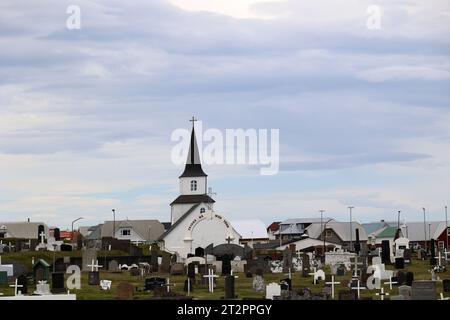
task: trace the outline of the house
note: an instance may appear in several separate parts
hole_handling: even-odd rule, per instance
[[[276,234],[278,231],[280,227],[280,221],[276,222],[272,222],[266,229],[268,237],[270,240],[275,240],[276,238]]]
[[[362,225],[368,237],[368,245],[375,246],[380,246],[382,240],[388,240],[386,239],[380,239],[383,238],[388,238],[393,241],[393,238],[397,229],[398,223],[397,221],[393,222],[392,220],[388,222],[384,220],[377,221],[379,222],[363,223]],[[394,235],[389,236],[392,232],[391,228],[395,228]],[[377,239],[377,235],[384,231],[383,235]]]
[[[124,220],[120,221],[107,221],[97,229],[92,230],[88,238],[91,238],[92,233],[97,232],[93,235],[98,235],[98,231],[100,231],[100,238],[111,237],[121,240],[130,240],[131,242],[142,243],[154,243],[164,232],[164,226],[157,220]]]
[[[328,221],[335,221],[331,218],[300,218],[298,219],[289,219],[284,221],[280,223],[278,232],[275,233],[275,235],[279,240],[280,236],[283,240],[301,239],[304,234],[306,229],[312,224],[319,223],[319,225]]]
[[[49,228],[45,223],[41,222],[0,222],[0,239],[6,239],[10,238],[30,240],[31,239],[40,239],[39,235],[43,230],[45,239],[48,239],[49,235]]]
[[[410,243],[410,247],[417,248],[429,248],[430,243],[430,239],[436,240],[438,248],[444,248],[448,240],[450,241],[450,233],[448,230],[446,233],[446,221],[430,221],[428,222],[409,222],[405,223],[402,227],[402,232],[405,237],[409,239]]]
[[[240,244],[244,245],[247,244],[251,247],[256,243],[269,243],[269,238],[266,230],[266,226],[261,220],[255,219],[251,219],[247,220],[238,220],[230,221],[236,231],[241,235]]]
[[[403,232],[402,234],[401,229],[400,227],[400,232],[398,232],[398,228],[396,224],[395,226],[387,226],[368,235],[368,242],[373,246],[377,247],[381,247],[383,241],[389,241],[390,247],[393,248],[395,239],[400,238],[398,237],[403,237]]]
[[[355,221],[352,222],[350,232],[350,222],[344,222],[330,221],[324,224],[318,223],[313,223],[308,226],[305,230],[305,234],[314,239],[324,240],[331,243],[338,244],[344,249],[349,249],[353,250],[356,237],[356,228],[359,232],[359,239],[362,246],[367,244],[367,235],[365,230],[361,224]]]

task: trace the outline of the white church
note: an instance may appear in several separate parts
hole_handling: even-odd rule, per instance
[[[189,150],[184,172],[179,178],[180,195],[170,204],[171,208],[171,226],[158,240],[162,249],[172,253],[178,253],[181,258],[185,258],[189,253],[194,254],[196,248],[200,247],[205,248],[211,244],[215,246],[225,243],[239,244],[240,234],[236,232],[228,220],[221,214],[214,211],[214,201],[208,193],[207,175],[203,172],[196,138],[194,125],[193,125],[190,142]]]

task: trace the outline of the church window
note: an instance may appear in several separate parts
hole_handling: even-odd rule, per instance
[[[122,229],[121,231],[121,235],[124,236],[130,236],[131,234],[131,230],[129,229]]]
[[[201,208],[200,211],[200,213],[205,213],[205,208]]]
[[[332,237],[332,233],[331,230],[326,230],[325,233],[325,237],[330,238],[328,237]]]
[[[191,191],[197,191],[197,182],[196,180],[192,180],[190,184],[191,187]]]

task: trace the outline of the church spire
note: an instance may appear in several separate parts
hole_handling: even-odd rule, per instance
[[[200,158],[195,132],[195,123],[196,119],[193,117],[191,121],[193,126],[192,125],[192,130],[188,155],[184,172],[179,178],[186,177],[205,177],[207,176],[202,169]]]

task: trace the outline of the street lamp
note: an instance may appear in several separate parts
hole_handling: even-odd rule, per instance
[[[400,216],[401,210],[398,210],[398,229],[400,229]]]
[[[347,207],[349,208],[350,216],[350,242],[349,251],[352,251],[352,245],[353,247],[352,242],[352,210],[354,207],[352,206]]]
[[[427,244],[426,227],[426,210],[423,206],[422,210],[423,209],[424,225],[424,247],[426,251],[427,249]]]
[[[72,221],[72,228],[71,226],[72,234],[71,232],[72,238],[72,243],[73,241],[73,237],[74,233],[73,235],[74,229],[74,223],[84,218],[82,217],[80,217]]]

